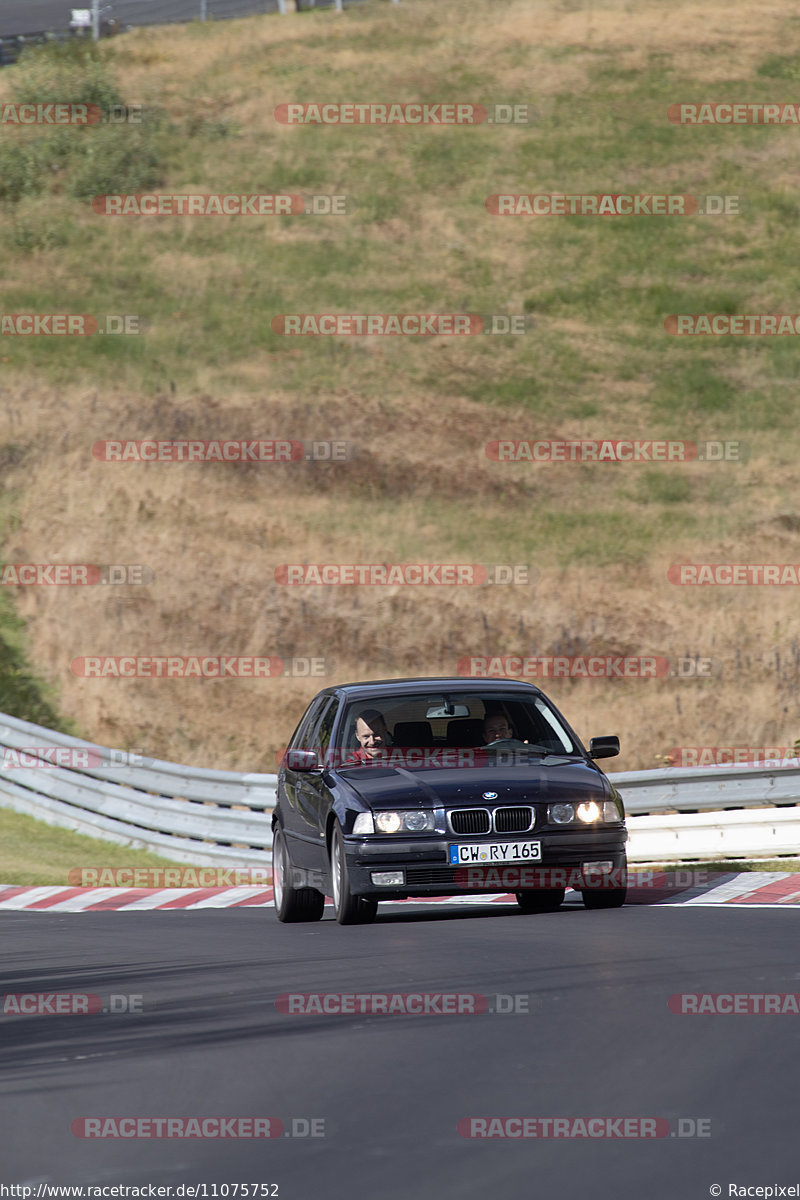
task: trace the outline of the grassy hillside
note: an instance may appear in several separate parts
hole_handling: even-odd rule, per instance
[[[621,653],[711,657],[710,680],[555,681],[545,685],[583,735],[619,731],[624,746],[619,768],[657,765],[673,745],[790,745],[799,734],[797,604],[791,588],[677,588],[666,581],[670,562],[800,562],[800,516],[795,495],[797,349],[792,338],[675,338],[663,326],[671,312],[797,312],[796,127],[675,127],[665,113],[675,100],[791,100],[800,68],[800,19],[787,0],[756,10],[744,0],[708,3],[409,0],[399,7],[375,2],[348,11],[136,31],[102,45],[95,63],[23,61],[0,75],[0,102],[90,86],[97,101],[147,105],[144,124],[55,131],[3,129],[0,139],[0,243],[4,264],[4,311],[138,315],[141,335],[78,338],[0,337],[0,447],[4,562],[144,563],[155,577],[146,587],[16,589],[32,662],[86,737],[192,763],[269,770],[307,700],[320,684],[351,678],[453,672],[463,655]],[[518,127],[284,127],[272,117],[280,102],[355,99],[532,103],[536,119]],[[526,312],[531,329],[519,338],[288,338],[272,333],[271,319],[282,312]],[[98,463],[90,449],[101,438],[340,438],[351,446],[348,462],[269,465]],[[327,678],[252,681],[80,680],[69,669],[76,655],[125,653],[326,656]],[[531,564],[537,576],[529,588],[288,588],[273,582],[278,563],[445,562]],[[500,438],[734,439],[747,444],[746,463],[504,464],[486,458],[485,444]],[[357,205],[349,217],[99,217],[89,202],[99,192],[346,193]],[[491,217],[484,199],[498,191],[738,194],[743,214],[717,217]]]

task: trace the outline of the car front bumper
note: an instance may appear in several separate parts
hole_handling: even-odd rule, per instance
[[[545,889],[566,886],[624,887],[626,828],[618,826],[592,830],[545,832],[534,838],[510,836],[507,840],[539,842],[541,849],[541,859],[507,863],[485,863],[456,866],[449,863],[449,846],[460,842],[490,844],[498,838],[446,838],[403,840],[345,838],[345,851],[352,893],[378,899],[399,899],[411,896],[472,894]],[[387,873],[403,872],[403,882],[386,886],[374,884],[372,877],[374,872]],[[611,871],[590,871],[588,877],[583,872],[584,865],[593,863],[612,863]]]

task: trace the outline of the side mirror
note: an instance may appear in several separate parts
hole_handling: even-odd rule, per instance
[[[319,756],[316,751],[293,749],[289,749],[286,754],[285,761],[285,765],[287,769],[298,773],[310,773],[321,769],[321,764]]]
[[[592,759],[610,758],[620,754],[620,748],[619,737],[615,735],[608,735],[590,738],[589,755]]]

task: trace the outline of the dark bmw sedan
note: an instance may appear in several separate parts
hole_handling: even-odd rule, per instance
[[[626,833],[622,798],[593,760],[619,754],[617,736],[592,737],[588,752],[552,702],[534,685],[503,679],[432,678],[365,682],[326,688],[313,699],[293,735],[280,766],[273,822],[274,903],[281,922],[321,919],[326,894],[332,896],[336,917],[340,924],[366,923],[374,919],[380,899],[513,892],[523,912],[551,911],[561,905],[567,885],[580,890],[586,908],[620,907],[626,897]]]

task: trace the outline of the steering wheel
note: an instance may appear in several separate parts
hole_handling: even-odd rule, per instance
[[[552,753],[552,750],[540,745],[527,743],[517,738],[507,738],[503,739],[498,739],[493,742],[486,745],[482,749],[499,748],[511,748],[524,750],[547,755]]]

